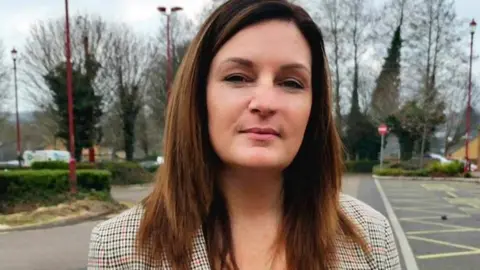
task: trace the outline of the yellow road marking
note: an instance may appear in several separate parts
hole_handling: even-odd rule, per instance
[[[449,215],[462,214],[460,213],[449,213],[437,211],[424,210],[419,207],[421,209],[407,209],[403,211],[407,211],[418,212],[426,213],[442,215]],[[398,207],[393,207],[393,209],[397,210],[401,210],[403,209],[398,209]]]
[[[429,206],[421,207],[416,206],[402,207],[395,207],[395,209],[399,210],[422,209],[427,209],[444,208],[455,208],[456,206],[448,204],[446,205]]]
[[[433,191],[455,191],[456,189],[452,187],[445,184],[422,184],[421,186],[428,190]]]
[[[437,197],[437,200],[421,200],[403,199],[391,199],[390,201],[393,203],[411,203],[420,204],[433,205],[437,205],[440,203],[445,203],[445,201],[441,200],[440,201]]]
[[[406,220],[409,222],[424,224],[431,225],[435,225],[448,228],[466,229],[478,229],[476,228],[471,227],[467,227],[456,225],[451,225],[440,223],[432,222],[428,221],[412,220]]]
[[[416,240],[423,241],[436,244],[441,245],[458,248],[471,250],[480,252],[480,249],[475,247],[457,244],[443,241],[427,238],[415,236],[409,236],[406,238]]]
[[[476,255],[480,254],[480,250],[475,250],[473,251],[455,252],[447,253],[433,254],[416,256],[417,259],[434,259],[450,257],[461,256],[472,255]]]
[[[437,230],[425,230],[411,231],[405,233],[408,235],[416,235],[431,234],[444,233],[463,232],[480,231],[480,228],[457,228],[459,229],[455,229]]]
[[[439,216],[437,214],[436,216],[432,216],[414,217],[408,217],[400,218],[397,220],[404,221],[408,221],[412,220],[413,221],[418,220],[435,219],[439,220]],[[467,214],[456,214],[454,215],[448,215],[448,218],[468,218],[472,217],[471,215]]]
[[[467,213],[468,214],[480,214],[480,209],[473,208],[467,207],[459,207],[459,209]]]
[[[450,191],[447,191],[446,194],[453,198],[457,198],[458,196],[458,195]]]
[[[446,198],[449,203],[457,205],[467,205],[473,208],[480,209],[480,198],[466,198],[462,197],[458,198],[458,197],[456,198]]]

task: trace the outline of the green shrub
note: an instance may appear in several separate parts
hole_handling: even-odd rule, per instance
[[[460,162],[458,161],[454,161],[454,162],[442,164],[443,163],[437,162],[431,163],[428,168],[429,171],[431,175],[436,176],[457,176],[463,173],[464,169],[464,165]]]
[[[378,167],[375,167],[374,172],[375,175],[384,176],[406,176],[415,177],[413,176],[422,177],[430,177],[428,176],[437,177],[448,177],[463,176],[463,164],[459,162],[454,162],[446,164],[442,164],[439,162],[434,162],[429,165],[427,169],[422,169],[408,170],[400,168],[391,168],[387,167],[382,169]]]
[[[53,204],[63,201],[68,198],[69,188],[69,172],[66,170],[21,170],[17,171],[0,172],[0,212],[10,205],[20,203],[37,204],[35,203],[48,204]],[[79,170],[77,173],[77,187],[79,191],[87,193],[93,191],[110,192],[110,181],[111,175],[108,171],[90,170]]]
[[[31,164],[31,169],[36,170],[68,170],[69,163],[62,161],[36,161]]]
[[[346,161],[345,164],[345,168],[347,172],[356,173],[370,173],[372,172],[374,167],[379,164],[379,161],[363,160],[359,160],[361,161]]]
[[[98,168],[111,172],[112,176],[112,185],[122,185],[139,184],[151,182],[153,178],[151,174],[144,170],[138,163],[134,162],[104,162],[96,164]]]
[[[410,170],[415,170],[420,169],[420,165],[419,167],[420,162],[418,160],[418,162],[411,160],[407,161],[404,161],[396,162],[386,165],[387,168],[397,169]]]
[[[154,172],[157,168],[153,167],[144,169],[137,162],[109,162],[93,163],[81,162],[76,164],[77,170],[85,170],[100,169],[109,171],[112,175],[111,183],[115,185],[121,185],[138,184],[150,182],[152,180],[152,176],[150,172]],[[33,162],[31,168],[35,170],[69,170],[69,164],[62,161],[41,161],[41,162]]]
[[[431,174],[430,173],[427,169],[419,169],[415,170],[404,170],[404,176],[417,177],[427,177]]]
[[[377,168],[379,167],[375,168],[373,173],[376,175],[383,176],[401,176],[405,174],[405,170],[401,169],[391,168]]]
[[[34,170],[68,170],[70,165],[66,162],[62,161],[35,161],[37,162],[33,162],[30,168]],[[85,162],[78,162],[80,163],[76,163],[76,169],[78,170],[91,169],[95,169],[97,164]]]
[[[144,171],[145,170],[150,173],[154,173],[158,170],[160,166],[158,165],[151,165],[153,166],[148,166],[144,167]]]

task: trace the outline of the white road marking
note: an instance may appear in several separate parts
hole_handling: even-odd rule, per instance
[[[381,186],[381,185],[377,179],[374,179],[377,188],[379,192],[386,209],[387,214],[394,232],[395,232],[400,247],[400,251],[402,254],[406,265],[406,269],[411,270],[418,270],[417,263],[413,252],[410,246],[405,234],[397,217]]]

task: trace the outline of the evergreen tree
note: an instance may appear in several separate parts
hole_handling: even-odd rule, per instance
[[[81,161],[82,155],[82,149],[92,147],[100,133],[98,126],[99,120],[102,114],[101,105],[102,97],[95,92],[93,86],[93,80],[97,73],[100,66],[94,59],[89,59],[84,73],[79,65],[72,68],[73,91],[74,134],[75,148],[75,157],[77,161]],[[66,79],[66,63],[63,62],[43,76],[52,96],[54,105],[50,108],[56,112],[59,129],[57,135],[60,138],[64,139],[67,145],[70,145],[67,88]]]
[[[381,122],[386,120],[390,116],[397,112],[399,108],[398,108],[400,93],[400,77],[401,65],[400,67],[402,42],[401,34],[402,18],[396,29],[389,48],[387,56],[382,67],[382,69],[376,81],[376,86],[372,95],[372,108],[373,118],[377,121]]]

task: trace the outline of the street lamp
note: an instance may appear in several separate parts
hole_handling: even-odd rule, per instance
[[[20,167],[22,166],[21,161],[21,135],[19,114],[18,103],[18,97],[17,76],[17,69],[16,65],[17,55],[17,51],[14,47],[11,52],[12,57],[13,61],[14,79],[15,95],[16,115],[16,131],[17,143],[16,150],[17,154],[18,166]]]
[[[170,94],[172,77],[173,69],[172,57],[171,46],[171,41],[170,24],[171,14],[175,12],[183,10],[183,8],[181,7],[176,6],[176,7],[169,8],[165,7],[158,7],[157,9],[167,17],[167,23],[166,27],[167,35],[167,81],[166,85],[167,89],[167,101],[169,98]]]
[[[470,124],[471,106],[471,99],[472,77],[472,69],[473,47],[473,43],[476,26],[477,25],[474,19],[470,22],[470,34],[471,34],[470,53],[469,74],[468,91],[467,107],[466,116],[466,138],[465,147],[466,161],[465,172],[469,172],[470,170],[469,151],[470,129],[471,122]]]
[[[74,195],[77,191],[76,184],[76,175],[75,152],[74,122],[73,117],[73,95],[72,72],[71,53],[70,34],[69,15],[68,0],[65,0],[65,43],[67,83],[68,108],[69,128],[69,135],[70,153],[69,168],[70,190]]]

